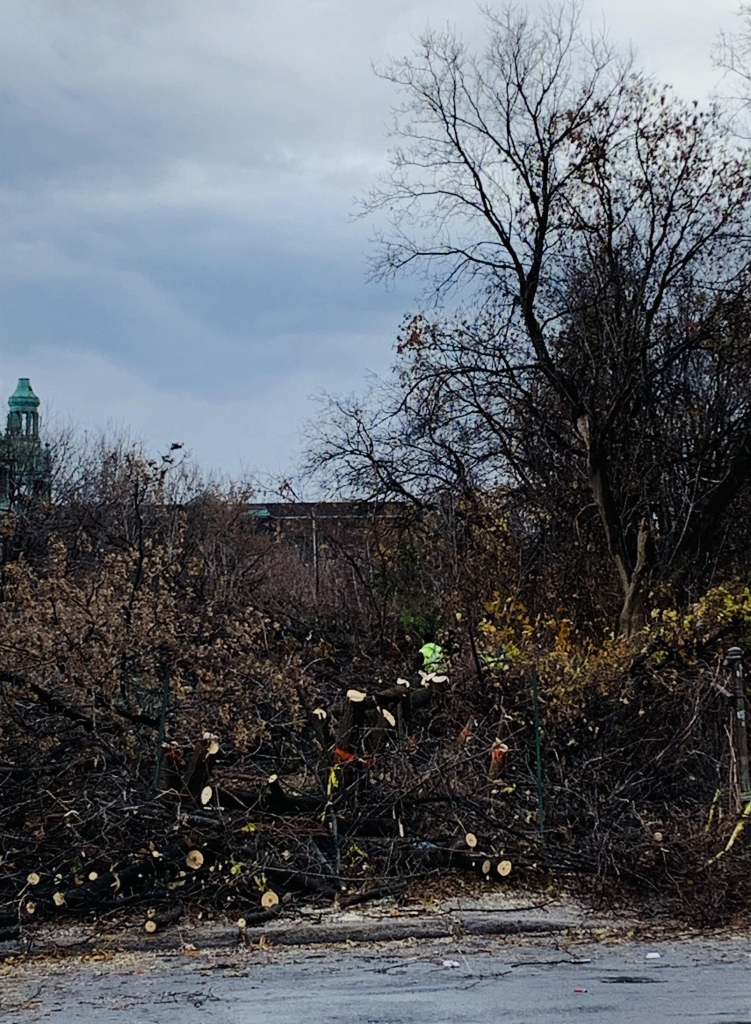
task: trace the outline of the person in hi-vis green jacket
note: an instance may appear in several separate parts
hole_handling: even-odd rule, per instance
[[[439,644],[432,642],[428,642],[421,647],[419,652],[422,657],[422,670],[429,673],[446,670],[443,648]]]

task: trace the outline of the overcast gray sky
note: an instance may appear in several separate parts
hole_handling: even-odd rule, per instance
[[[469,0],[4,0],[0,4],[0,118],[4,142],[0,163],[1,324],[0,395],[10,394],[18,376],[30,376],[45,405],[85,426],[126,423],[158,449],[183,440],[204,464],[232,471],[284,469],[298,450],[300,425],[317,410],[311,397],[322,390],[349,391],[362,386],[366,371],[385,372],[399,320],[411,308],[413,283],[390,290],[366,283],[364,261],[372,225],[351,219],[352,201],[385,165],[387,111],[397,97],[371,72],[371,62],[405,54],[426,24],[453,23],[468,40],[479,37],[481,16]],[[636,46],[641,65],[692,98],[704,99],[716,80],[709,57],[716,32],[734,27],[736,0],[587,0],[586,17],[607,23],[613,40]]]

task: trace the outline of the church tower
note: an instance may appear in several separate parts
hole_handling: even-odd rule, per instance
[[[7,422],[7,437],[23,437],[39,440],[39,416],[38,409],[41,401],[32,390],[29,378],[20,378],[14,392],[9,399],[9,410]]]
[[[48,500],[50,495],[50,464],[49,451],[41,446],[40,435],[39,398],[33,391],[29,378],[20,378],[16,388],[8,402],[9,408],[6,434],[0,437],[0,513],[8,511],[33,498]]]

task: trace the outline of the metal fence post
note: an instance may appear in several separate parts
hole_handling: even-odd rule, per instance
[[[749,769],[749,762],[747,732],[747,719],[745,702],[744,671],[741,647],[732,647],[727,652],[723,664],[730,671],[733,681],[734,727],[736,753],[742,810],[751,802],[751,777]],[[747,844],[751,849],[751,829],[746,829]]]
[[[538,809],[538,824],[541,837],[544,831],[544,801],[541,746],[541,733],[539,699],[539,680],[537,670],[533,667],[532,674],[532,684],[536,758],[536,774]]]
[[[164,678],[159,726],[155,769],[154,778],[154,790],[158,792],[160,780],[162,756],[162,750],[164,741],[170,692],[170,681],[171,675],[169,667],[164,669]]]

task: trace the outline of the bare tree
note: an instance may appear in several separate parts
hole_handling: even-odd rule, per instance
[[[452,32],[425,34],[415,56],[394,62],[385,74],[406,96],[395,120],[391,171],[367,198],[366,211],[388,211],[392,229],[381,236],[373,271],[383,276],[420,268],[439,298],[454,294],[461,308],[455,315],[412,319],[400,339],[398,372],[388,405],[382,398],[370,423],[364,410],[338,405],[340,429],[327,432],[318,459],[348,472],[365,469],[385,486],[419,491],[418,478],[439,475],[469,489],[494,483],[521,488],[529,501],[540,488],[557,493],[580,484],[577,514],[592,504],[598,512],[606,549],[621,588],[620,630],[629,633],[643,622],[645,589],[651,581],[664,579],[715,534],[751,470],[751,406],[749,398],[748,221],[751,175],[748,155],[737,147],[719,108],[686,104],[635,71],[631,59],[619,57],[602,37],[584,36],[580,30],[578,4],[546,10],[536,24],[514,7],[487,14],[488,38],[485,54],[473,56]]]
[[[748,115],[751,104],[751,4],[742,1],[737,12],[738,22],[735,32],[721,31],[717,39],[712,56],[715,67],[724,73],[719,91],[737,133],[744,138],[748,138]]]

